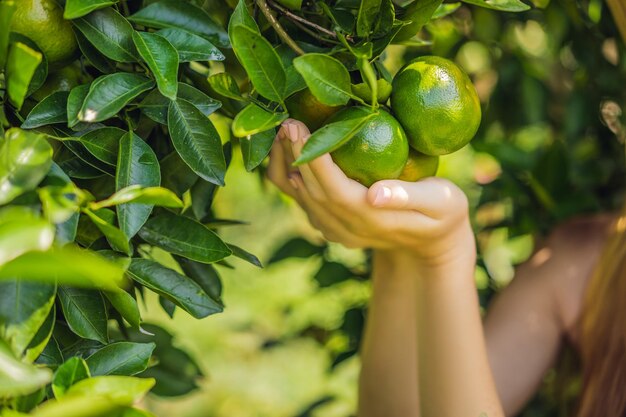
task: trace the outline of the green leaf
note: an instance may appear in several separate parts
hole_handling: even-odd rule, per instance
[[[257,24],[250,14],[246,4],[246,0],[239,0],[230,18],[228,27],[229,35],[230,37],[232,28],[236,26],[245,26],[252,30],[260,33],[259,29]]]
[[[156,80],[159,91],[166,97],[172,100],[176,99],[178,88],[178,68],[179,64],[178,53],[172,44],[165,38],[157,34],[145,32],[139,32],[135,31],[132,36],[136,47],[141,57],[151,70]]]
[[[122,62],[136,62],[138,59],[138,55],[132,39],[132,35],[134,31],[131,25],[122,15],[112,8],[104,8],[106,9],[97,10],[84,17],[79,18],[73,21],[74,24],[83,35],[101,54],[115,61]]]
[[[119,287],[122,283],[124,270],[117,265],[96,254],[70,245],[44,252],[35,251],[26,253],[0,267],[0,281],[13,279],[17,277],[25,281],[33,281],[52,284],[57,283],[80,287],[95,288],[113,291],[119,291]]]
[[[431,19],[437,19],[442,18],[451,14],[461,7],[462,3],[459,2],[455,3],[450,3],[440,4],[433,14]],[[428,41],[420,41],[424,44],[429,45]],[[420,44],[416,46],[421,46]]]
[[[139,329],[141,324],[141,317],[136,299],[132,295],[125,291],[121,291],[116,293],[106,292],[104,294],[111,304],[130,325],[134,328]]]
[[[219,134],[209,119],[199,110],[190,103],[184,100],[179,99],[170,103],[168,113],[168,126],[174,147],[185,163],[200,177],[214,184],[223,186],[226,169],[226,163]]]
[[[66,19],[75,19],[86,15],[96,10],[104,8],[116,4],[118,0],[66,0],[65,4],[65,8],[63,17]]]
[[[302,0],[277,0],[278,3],[292,10],[300,10],[302,5]]]
[[[46,80],[48,75],[48,61],[45,54],[37,44],[29,38],[16,32],[10,32],[10,44],[21,43],[25,45],[32,50],[41,54],[41,62],[37,66],[31,79],[27,90],[26,97],[28,97],[40,88],[42,87]]]
[[[174,151],[162,159],[160,163],[161,167],[162,183],[163,186],[173,191],[181,198],[197,181],[198,177],[179,156],[177,152]]]
[[[199,262],[210,263],[218,261],[232,254],[231,249],[221,240],[219,236],[209,229],[188,217],[176,215],[169,212],[164,213],[150,219],[140,231],[139,234],[146,242],[170,252]]]
[[[78,114],[78,120],[90,123],[103,121],[113,117],[133,99],[142,93],[154,87],[153,81],[141,75],[132,73],[123,73],[121,72],[102,76],[97,79],[93,82]]]
[[[116,190],[118,191],[133,185],[139,185],[145,187],[159,187],[161,179],[158,159],[150,146],[134,133],[130,132],[120,140],[120,144],[116,177]],[[118,221],[121,229],[128,238],[132,238],[147,220],[153,208],[151,204],[122,204],[117,207]]]
[[[207,12],[202,9],[184,1],[174,0],[162,0],[141,9],[136,13],[130,17],[131,21],[148,27],[161,28],[178,28],[190,31],[196,33],[205,37],[218,46],[229,47],[228,37],[226,31],[216,23],[212,19]]]
[[[221,305],[221,299],[222,285],[221,280],[214,266],[210,264],[205,264],[193,261],[175,255],[176,260],[185,274],[199,285],[210,297]]]
[[[24,129],[32,129],[50,124],[63,123],[67,123],[67,105],[69,94],[67,91],[58,91],[46,97],[37,104],[31,111],[23,122],[21,127]]]
[[[52,148],[45,139],[43,135],[33,133],[14,128],[6,131],[4,139],[0,144],[0,191],[0,205],[6,204],[23,193],[34,189],[46,175],[52,163]]]
[[[114,250],[130,255],[132,252],[127,235],[120,229],[113,225],[114,214],[112,211],[105,209],[98,210],[97,213],[87,209],[83,209],[84,212],[101,232]]]
[[[122,137],[128,133],[121,129],[114,127],[104,127],[102,128],[89,131],[78,139],[90,153],[99,160],[111,166],[116,166],[118,161],[119,144]]]
[[[189,102],[192,104],[206,116],[208,116],[220,108],[222,103],[208,96],[203,92],[188,84],[184,83],[178,83],[178,98]],[[157,90],[152,90],[139,105],[143,112],[151,119],[158,123],[167,125],[167,117],[170,100],[165,97]]]
[[[263,162],[270,152],[272,146],[276,135],[275,129],[271,129],[240,139],[241,150],[245,167],[248,172],[252,171]]]
[[[87,358],[86,361],[93,376],[112,375],[120,375],[133,376],[145,370],[155,347],[155,343],[146,343],[118,342],[107,345],[100,349]]]
[[[95,397],[105,397],[119,405],[131,405],[142,399],[154,385],[155,380],[151,378],[140,378],[125,376],[96,376],[96,377],[85,379],[72,386],[67,392],[67,396],[86,398]]]
[[[108,344],[107,313],[104,301],[99,291],[60,286],[58,290],[58,295],[65,319],[72,332],[79,336],[87,339],[99,341],[104,344]]]
[[[56,324],[56,308],[51,308],[50,312],[37,332],[30,342],[24,354],[24,360],[28,362],[33,362],[41,356],[49,342],[52,336],[53,330]]]
[[[177,28],[168,28],[157,31],[157,34],[167,39],[174,47],[177,50],[180,62],[207,61],[223,61],[225,58],[221,51],[206,39],[185,30]]]
[[[43,211],[45,218],[52,223],[58,224],[66,222],[74,215],[79,212],[79,208],[82,203],[87,200],[87,195],[71,183],[60,186],[47,186],[38,188],[37,192],[41,201]]]
[[[72,385],[91,376],[87,364],[84,359],[77,357],[73,357],[69,359],[58,368],[55,373],[52,382],[52,389],[54,396],[58,399],[62,397]]]
[[[270,43],[261,35],[245,26],[238,25],[230,28],[230,36],[233,49],[238,59],[246,71],[254,87],[261,95],[270,100],[278,102],[282,102],[285,98],[286,84],[286,75],[285,70],[280,59]]]
[[[285,45],[282,44],[275,48],[275,49],[280,58],[286,73],[286,78],[285,97],[289,97],[293,94],[306,88],[306,84],[303,78],[293,64],[293,59],[298,56],[292,49]]]
[[[116,71],[116,63],[108,58],[97,50],[81,32],[77,30],[78,31],[74,31],[77,42],[80,50],[87,60],[99,71],[105,74],[112,73]]]
[[[331,152],[347,142],[373,118],[375,113],[370,113],[361,117],[343,120],[325,125],[310,136],[302,150],[300,157],[293,164],[298,165],[304,164],[326,153]]]
[[[316,98],[325,105],[334,106],[346,105],[350,99],[354,97],[351,91],[350,75],[344,65],[336,59],[324,54],[312,53],[295,58],[293,62],[296,69],[303,77],[308,87]]]
[[[0,219],[0,265],[14,259],[27,252],[36,250],[40,251],[44,251],[50,248],[54,239],[54,227],[46,221],[38,218],[24,217],[6,220]]]
[[[398,42],[410,39],[416,35],[421,29],[431,18],[433,14],[442,3],[442,0],[416,0],[407,6],[404,14],[402,17],[402,21],[410,21],[410,23],[400,29],[393,40]]]
[[[68,127],[80,129],[80,121],[78,117],[83,104],[89,92],[91,84],[86,84],[74,87],[70,92],[68,97],[66,113],[67,113],[67,117]]]
[[[526,5],[526,4],[519,0],[462,0],[463,2],[474,5],[486,8],[500,11],[511,12],[520,12],[525,11],[530,9],[530,6]]]
[[[238,137],[244,137],[266,131],[279,125],[289,117],[288,113],[273,113],[268,111],[253,103],[251,103],[239,112],[236,116],[233,122],[232,127],[233,134]]]
[[[102,417],[115,416],[117,412],[121,412],[124,408],[119,404],[107,397],[85,394],[87,395],[64,396],[59,400],[49,400],[38,406],[36,411],[28,415],[31,417]],[[91,380],[86,379],[79,382],[78,384]]]
[[[8,55],[5,74],[7,94],[11,102],[20,110],[28,92],[29,86],[36,70],[42,61],[42,54],[32,49],[19,41],[11,45]]]
[[[241,92],[237,83],[235,79],[228,73],[224,73],[226,72],[212,75],[208,78],[208,82],[215,92],[227,98],[233,99],[239,101],[246,101],[246,99],[242,97]]]
[[[137,282],[169,300],[173,302],[180,307],[196,318],[203,318],[209,315],[223,311],[223,307],[211,298],[192,280],[171,269],[165,267],[156,262],[146,259],[133,259],[128,272],[131,277]]]
[[[356,32],[359,37],[363,37],[370,38],[370,33],[379,15],[382,1],[380,0],[361,0],[357,16]]]
[[[235,245],[229,244],[227,245],[232,251],[233,256],[237,257],[251,264],[260,268],[263,268],[261,261],[254,255]]]
[[[11,23],[12,18],[16,8],[14,1],[2,1],[0,4],[0,68],[4,68],[6,63],[8,51],[9,43],[9,38]]]
[[[50,370],[23,363],[16,358],[4,341],[0,339],[0,398],[9,398],[29,394],[46,385],[52,379],[52,374]]]
[[[147,205],[156,205],[164,207],[181,208],[184,206],[182,201],[171,191],[165,188],[159,187],[144,187],[140,185],[132,185],[120,190],[110,197],[105,200],[92,204],[91,208],[95,210],[106,207],[109,207],[129,203]]]
[[[56,296],[56,286],[22,281],[18,279],[0,282],[0,333],[3,339],[10,344],[14,352],[19,355],[23,354],[48,317]]]

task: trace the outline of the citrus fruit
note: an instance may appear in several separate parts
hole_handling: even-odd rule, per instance
[[[427,177],[435,176],[439,165],[439,156],[435,156],[425,155],[411,148],[409,154],[407,162],[401,174],[398,179],[403,181],[414,182]]]
[[[384,79],[377,79],[377,101],[382,104],[386,103],[390,96],[392,91],[392,87],[390,83]],[[351,88],[352,89],[352,93],[367,102],[370,102],[372,97],[372,92],[370,88],[364,81],[363,83],[353,84]]]
[[[423,56],[412,61],[402,68],[395,77],[392,84],[391,106],[395,115],[404,128],[411,146],[422,153],[429,155],[441,155],[451,153],[465,146],[474,136],[480,124],[481,118],[480,103],[475,89],[469,77],[454,63],[444,58],[433,56]]]
[[[36,91],[32,96],[35,99],[39,101],[51,94],[58,91],[69,91],[74,87],[81,84],[83,78],[79,67],[71,65],[49,73],[43,86]]]
[[[17,7],[10,26],[12,31],[23,35],[34,41],[44,54],[50,65],[71,60],[76,52],[78,47],[70,21],[64,20],[63,15],[63,9],[53,0],[21,0],[16,2]]]
[[[319,101],[311,92],[308,88],[295,93],[284,102],[291,117],[302,122],[312,131],[319,129],[328,118],[340,110],[343,106],[329,106]]]
[[[396,179],[402,172],[407,161],[409,147],[406,135],[400,123],[389,113],[379,108],[373,117],[345,144],[331,153],[334,162],[343,170],[346,175],[368,187],[379,180],[386,179]],[[350,107],[342,110],[329,119],[329,123],[365,116],[371,113],[371,109],[364,107]]]

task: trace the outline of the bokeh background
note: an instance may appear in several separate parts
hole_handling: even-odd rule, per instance
[[[463,67],[473,79],[483,106],[483,123],[472,145],[443,158],[439,173],[461,186],[470,198],[479,251],[476,279],[483,305],[512,279],[515,265],[528,258],[536,244],[553,226],[573,216],[615,209],[622,200],[626,175],[620,110],[626,103],[626,50],[603,0],[533,0],[535,9],[520,14],[498,13],[481,8],[446,4],[451,14],[430,24],[422,31],[423,44],[392,46],[385,55],[385,64],[393,74],[412,57],[431,53],[448,57]],[[296,205],[263,179],[263,172],[247,173],[236,148],[226,187],[217,194],[213,207],[216,218],[241,218],[250,224],[225,227],[221,230],[227,241],[240,245],[259,256],[265,266],[262,270],[239,261],[233,269],[217,266],[223,282],[224,313],[198,321],[177,310],[172,321],[159,306],[157,299],[147,298],[144,317],[168,330],[174,337],[174,344],[188,351],[204,375],[191,393],[178,397],[149,399],[147,405],[158,414],[185,417],[346,417],[355,415],[359,359],[356,353],[370,291],[367,254],[323,242]],[[553,388],[559,370],[549,372],[544,387],[522,416],[553,416],[558,404]],[[576,396],[575,380],[568,395]],[[183,384],[174,378],[169,385]]]

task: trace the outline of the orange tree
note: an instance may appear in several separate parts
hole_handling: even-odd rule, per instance
[[[253,2],[226,0],[0,0],[0,321],[0,411],[6,416],[22,413],[128,416],[149,414],[131,406],[150,390],[159,395],[178,395],[191,391],[200,372],[191,357],[171,344],[171,336],[161,328],[142,322],[137,301],[149,291],[158,294],[162,308],[170,315],[178,308],[199,319],[223,310],[219,269],[231,267],[230,256],[261,266],[256,256],[219,238],[219,227],[239,222],[215,218],[210,207],[216,191],[222,187],[233,149],[241,152],[247,170],[262,169],[278,125],[288,117],[290,99],[308,89],[320,114],[331,114],[332,107],[359,104],[374,111],[387,105],[392,77],[381,60],[391,43],[422,47],[429,43],[418,35],[423,27],[447,16],[462,5],[438,0],[417,0],[397,5],[390,0],[333,1],[257,0]],[[561,164],[557,147],[531,159],[499,141],[482,141],[477,145],[500,160],[512,173],[501,187],[511,196],[527,190],[526,208],[542,206],[541,226],[574,211],[588,209],[583,198],[566,205],[549,191],[563,192],[562,186],[542,167],[539,176],[516,176],[543,164]],[[301,162],[333,150],[350,140],[372,117],[367,114],[320,127],[306,145]],[[530,7],[518,0],[464,0],[464,8],[485,9],[495,22],[499,12],[522,12]],[[291,256],[323,256],[326,249],[297,239],[282,247],[271,261]],[[324,286],[355,275],[340,264],[326,262],[316,277]],[[352,348],[357,341],[361,311],[350,311],[345,328],[356,322]],[[47,34],[40,16],[29,16],[29,10],[46,10]],[[162,262],[158,253],[168,252],[173,262]],[[223,116],[233,119],[231,128],[224,130]],[[514,119],[523,112],[512,111],[501,117]],[[617,169],[608,171],[607,184]],[[592,198],[600,187],[590,187]],[[450,50],[433,51],[445,56]]]

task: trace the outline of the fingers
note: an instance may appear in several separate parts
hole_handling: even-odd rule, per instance
[[[296,192],[294,187],[290,180],[290,176],[292,176],[294,171],[298,172],[291,167],[291,163],[288,163],[288,158],[292,155],[287,155],[283,148],[283,146],[280,142],[280,137],[278,134],[276,140],[273,145],[270,154],[270,161],[268,167],[268,177],[279,189],[293,198],[296,198]]]
[[[367,198],[371,205],[378,208],[395,209],[408,209],[418,211],[432,218],[442,218],[457,212],[467,212],[467,199],[464,193],[455,185],[447,180],[439,178],[428,178],[417,182],[407,182],[395,180],[384,180],[376,183],[370,187]]]
[[[359,183],[348,178],[343,172],[333,161],[329,154],[325,154],[308,163],[300,166],[300,170],[307,185],[310,183],[315,184],[319,187],[319,190],[313,189],[309,186],[309,190],[314,197],[318,196],[320,190],[330,201],[359,202],[364,201],[367,189]],[[310,135],[308,128],[303,123],[289,118],[288,123],[290,133],[299,139],[292,142],[293,151],[296,158],[300,156],[303,148]]]

